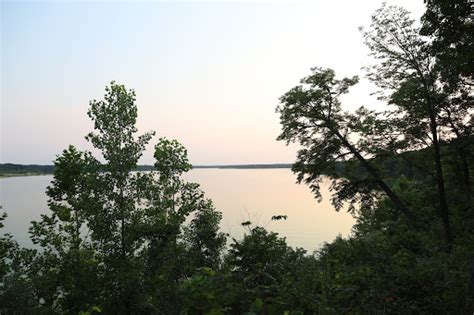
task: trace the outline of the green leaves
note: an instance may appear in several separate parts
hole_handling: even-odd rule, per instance
[[[414,25],[414,21],[410,19],[408,11],[400,7],[383,4],[372,16],[372,21],[369,32],[362,28],[360,28],[366,44],[369,48],[373,57],[381,62],[366,69],[368,78],[381,88],[383,93],[397,88],[402,81],[421,75],[425,80],[430,78],[424,75],[432,68],[433,62],[429,55],[428,40],[419,35],[419,31]]]
[[[281,97],[281,103],[277,110],[283,130],[278,139],[288,142],[296,142],[302,147],[298,152],[296,161],[293,166],[293,170],[297,175],[297,181],[308,184],[317,199],[321,199],[320,188],[319,184],[324,176],[329,176],[333,181],[331,188],[333,192],[332,203],[338,211],[347,200],[351,205],[350,209],[355,211],[355,205],[364,200],[372,200],[371,190],[375,187],[367,181],[347,181],[341,182],[341,172],[336,166],[340,163],[365,152],[371,152],[370,147],[358,146],[350,142],[350,138],[355,136],[366,128],[370,128],[368,124],[368,116],[364,123],[353,115],[343,112],[338,97],[348,92],[349,88],[358,82],[358,77],[336,79],[334,71],[330,69],[313,68],[311,75],[301,80],[302,85],[295,87]]]
[[[469,80],[473,80],[474,72],[473,54],[474,48],[474,25],[472,15],[472,3],[468,0],[454,0],[450,1],[430,0],[425,2],[426,6],[426,10],[421,20],[422,24],[421,33],[432,38],[431,51],[437,57],[436,66],[441,74],[445,90],[450,91],[454,91],[460,88],[464,85],[469,85]]]
[[[187,155],[187,151],[185,147],[181,145],[178,141],[174,140],[169,140],[165,138],[160,138],[158,144],[155,145],[154,157],[156,161],[155,166],[160,175],[168,178],[178,176],[190,170],[192,166],[189,162]]]
[[[123,85],[119,85],[112,81],[110,87],[106,87],[106,93],[103,100],[99,101],[94,100],[90,102],[90,107],[87,115],[92,119],[97,133],[90,133],[85,137],[89,141],[100,151],[107,162],[106,169],[116,176],[120,175],[122,181],[124,176],[135,168],[138,160],[141,156],[146,145],[150,140],[155,132],[149,132],[139,136],[136,141],[134,137],[137,131],[136,127],[137,107],[135,103],[136,98],[134,90],[127,91]]]
[[[308,76],[282,96],[278,108],[282,129],[279,140],[298,143],[300,147],[293,169],[299,182],[307,182],[317,199],[321,199],[320,184],[327,175],[331,180],[332,203],[338,211],[348,201],[350,212],[356,213],[358,220],[349,239],[338,238],[312,255],[288,246],[285,239],[248,221],[241,224],[248,231],[242,240],[235,240],[225,251],[226,235],[218,231],[222,216],[197,184],[184,181],[181,176],[192,168],[185,147],[175,140],[160,138],[154,149],[155,171],[132,173],[155,132],[137,135],[136,93],[112,81],[103,99],[91,101],[88,113],[94,124],[94,130],[85,137],[102,155],[103,159],[69,145],[56,159],[54,179],[47,191],[50,212],[32,225],[30,231],[33,242],[42,248],[39,252],[19,248],[10,235],[0,236],[0,313],[91,314],[228,314],[411,313],[466,313],[469,295],[467,261],[474,254],[470,190],[471,174],[472,90],[468,84],[471,38],[466,25],[466,1],[448,1],[428,0],[424,24],[426,34],[440,38],[423,38],[405,10],[385,5],[374,14],[369,31],[362,30],[364,38],[377,63],[368,70],[368,77],[377,84],[392,108],[383,112],[360,108],[354,113],[343,112],[339,98],[358,82],[358,77],[338,79],[332,69],[313,68]],[[448,141],[457,138],[454,146],[443,143],[438,153],[450,153],[437,166],[447,169],[446,184],[458,238],[449,256],[440,249],[440,228],[432,222],[432,212],[439,207],[432,179],[426,175],[432,168],[431,150],[403,153],[407,150],[429,147],[438,134]],[[403,204],[398,196],[414,210],[424,229],[407,226],[400,216]],[[274,215],[271,220],[287,220],[287,215]],[[414,159],[425,168],[414,168]]]

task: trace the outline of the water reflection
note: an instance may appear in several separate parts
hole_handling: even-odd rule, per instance
[[[331,241],[339,234],[345,237],[349,234],[354,221],[351,215],[342,210],[338,214],[329,203],[328,182],[321,183],[323,198],[323,203],[317,203],[307,185],[295,185],[295,176],[289,169],[268,169],[260,170],[250,169],[246,170],[238,169],[195,169],[186,174],[185,179],[200,183],[207,197],[213,199],[215,207],[223,213],[223,219],[221,223],[222,230],[235,238],[241,238],[246,229],[239,224],[245,220],[263,226],[286,237],[288,242],[292,246],[299,246],[311,251],[319,247],[323,242]],[[52,180],[52,176],[33,176],[31,177],[17,177],[0,179],[0,202],[8,215],[5,225],[5,231],[11,232],[21,245],[26,246],[32,245],[27,232],[31,221],[39,219],[41,213],[47,213],[47,197],[45,193],[46,188]],[[271,221],[272,215],[288,215],[288,220]]]

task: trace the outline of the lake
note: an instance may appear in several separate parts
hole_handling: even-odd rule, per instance
[[[186,180],[199,183],[208,198],[212,199],[216,208],[223,213],[221,229],[232,237],[240,239],[247,229],[241,226],[241,222],[250,221],[278,233],[286,238],[289,245],[302,247],[311,252],[319,247],[325,242],[331,242],[337,235],[348,236],[355,221],[351,215],[344,211],[336,212],[329,201],[329,181],[321,183],[323,200],[320,204],[315,200],[308,186],[295,184],[296,176],[288,169],[194,169],[185,175]],[[38,220],[41,213],[47,213],[47,197],[44,192],[52,179],[51,175],[39,176],[15,177],[0,179],[0,203],[8,216],[5,222],[4,232],[11,232],[19,243],[24,246],[31,246],[28,233],[28,228],[31,220]],[[273,215],[288,215],[287,220],[274,221],[270,220]]]

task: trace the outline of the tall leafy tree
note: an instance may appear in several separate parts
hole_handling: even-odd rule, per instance
[[[343,112],[338,98],[343,94],[347,93],[349,88],[358,82],[358,77],[346,78],[340,80],[336,79],[334,71],[329,69],[314,68],[311,75],[301,80],[301,85],[295,87],[280,98],[281,104],[277,109],[283,130],[278,139],[290,142],[297,142],[303,147],[298,152],[298,158],[292,169],[298,174],[298,181],[308,183],[318,199],[321,198],[319,182],[320,183],[324,174],[333,178],[331,189],[335,192],[332,201],[338,210],[344,201],[350,201],[351,209],[354,210],[354,205],[361,202],[363,206],[370,206],[374,200],[373,190],[382,191],[393,202],[394,206],[410,220],[415,220],[412,212],[382,178],[376,168],[372,166],[365,156],[363,149],[356,146],[350,138],[355,135],[352,131],[350,115]],[[340,174],[336,168],[336,162],[347,160],[350,156],[357,159],[368,172],[369,177],[361,180],[352,180],[340,178]]]
[[[51,312],[70,313],[102,310],[107,313],[173,313],[180,310],[176,307],[181,301],[180,282],[201,267],[219,268],[222,250],[226,240],[225,235],[218,231],[221,214],[215,210],[210,200],[206,199],[198,184],[185,182],[181,175],[191,169],[186,150],[178,141],[161,138],[155,148],[155,170],[151,172],[133,172],[137,167],[137,162],[154,133],[150,132],[137,137],[135,92],[113,82],[106,89],[104,100],[91,101],[88,115],[93,120],[95,131],[90,133],[86,137],[102,155],[103,163],[89,152],[82,152],[71,146],[56,158],[54,178],[47,191],[50,213],[42,216],[40,221],[31,223],[32,241],[43,248],[31,265],[38,273],[32,276],[37,286],[37,295]]]
[[[471,186],[469,165],[472,154],[469,149],[471,142],[473,119],[472,108],[474,104],[473,88],[474,80],[474,6],[471,0],[455,0],[451,1],[441,0],[426,0],[426,11],[422,18],[421,34],[431,37],[431,52],[436,58],[436,68],[440,75],[440,81],[444,91],[450,95],[448,104],[443,106],[443,121],[456,136],[455,147],[462,165],[462,177],[466,199],[462,201],[469,205],[472,192]],[[470,110],[470,121],[464,118],[469,115]]]
[[[137,116],[136,96],[134,90],[128,90],[122,85],[112,82],[110,87],[106,87],[106,93],[103,100],[91,100],[88,114],[94,123],[95,132],[89,133],[86,138],[94,147],[100,151],[105,161],[101,167],[101,171],[95,174],[96,185],[94,194],[98,207],[89,213],[89,226],[94,245],[104,264],[103,280],[104,292],[108,302],[107,308],[116,312],[130,312],[139,299],[141,292],[139,267],[140,260],[136,253],[142,244],[142,240],[136,230],[136,226],[143,216],[143,212],[137,202],[137,192],[143,190],[143,181],[139,180],[141,175],[131,172],[136,168],[138,160],[142,155],[146,145],[155,133],[150,132],[137,136],[136,120]]]
[[[447,198],[445,179],[443,168],[441,146],[443,141],[449,140],[449,134],[456,136],[452,131],[453,127],[459,130],[466,122],[469,113],[465,102],[456,102],[451,95],[442,89],[439,70],[436,66],[436,57],[433,53],[429,38],[423,37],[406,10],[400,7],[384,5],[373,14],[369,30],[361,30],[373,57],[379,62],[367,68],[368,78],[381,88],[381,96],[396,108],[390,112],[393,125],[399,127],[393,140],[398,141],[402,140],[405,146],[405,150],[416,148],[428,147],[432,150],[434,167],[434,177],[437,189],[439,214],[443,225],[444,237],[448,245],[452,243],[452,235],[450,225],[450,213]]]

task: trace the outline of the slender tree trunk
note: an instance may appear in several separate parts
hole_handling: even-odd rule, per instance
[[[436,180],[438,189],[439,201],[439,211],[443,226],[444,237],[448,247],[449,252],[451,247],[452,241],[452,237],[450,229],[449,215],[449,211],[447,203],[445,190],[443,173],[441,161],[440,147],[438,138],[437,129],[437,125],[435,115],[431,109],[430,114],[430,126],[432,137],[436,174]]]
[[[125,206],[123,200],[124,200],[123,191],[121,187],[120,196],[120,200],[119,205],[120,209],[119,210],[121,214],[121,231],[120,229],[121,237],[121,253],[124,260],[126,256],[126,251],[125,228]]]
[[[457,151],[461,160],[463,177],[463,183],[466,195],[466,202],[467,206],[466,211],[470,211],[471,194],[470,173],[468,159],[468,152],[470,149],[470,138],[467,136],[462,136],[459,130],[454,123],[451,116],[451,112],[449,109],[445,109],[448,116],[448,120],[451,128],[457,137],[455,145],[455,148]],[[468,148],[466,151],[466,147]]]
[[[125,183],[121,182],[120,185],[120,190],[118,202],[118,205],[121,218],[120,219],[121,224],[120,229],[121,254],[122,258],[119,263],[119,267],[120,273],[124,274],[128,272],[126,269],[128,265],[127,256],[126,232],[125,229],[126,221],[125,217],[126,213],[125,200],[123,187]],[[130,302],[129,304],[130,297],[128,293],[128,285],[127,281],[121,280],[120,287],[120,293],[119,293],[123,309],[123,314],[130,314]]]
[[[351,144],[336,130],[331,130],[340,140],[347,149],[360,161],[363,166],[369,173],[372,176],[374,180],[379,186],[386,194],[394,204],[396,208],[406,216],[411,222],[415,222],[415,217],[411,210],[402,202],[398,196],[386,183],[380,176],[378,171],[368,163],[368,161],[357,151],[355,147]]]
[[[463,168],[463,174],[464,184],[469,197],[470,197],[471,193],[470,174],[469,167],[467,159],[467,153],[466,155],[465,149],[461,149],[461,152],[460,152]]]
[[[462,141],[458,150],[460,157],[462,165],[463,175],[463,181],[466,194],[466,199],[467,209],[465,210],[470,210],[471,200],[471,192],[470,173],[468,160],[467,158],[468,154],[466,151],[466,145],[470,148],[469,143],[464,143],[464,141]]]
[[[468,306],[468,310],[467,314],[473,314],[474,312],[474,257],[470,256],[469,267],[469,276],[470,274],[469,281],[469,287]]]
[[[416,70],[419,76],[425,92],[426,110],[430,120],[430,129],[432,136],[432,140],[434,155],[436,174],[436,180],[438,189],[439,207],[439,211],[442,222],[444,237],[447,247],[447,251],[450,253],[452,241],[452,237],[450,229],[449,214],[449,209],[447,204],[441,160],[440,148],[437,129],[438,125],[436,120],[435,103],[432,96],[435,88],[427,82],[427,80],[420,67],[416,67]]]

